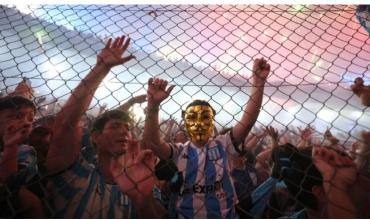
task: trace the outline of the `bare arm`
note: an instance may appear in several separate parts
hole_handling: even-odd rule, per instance
[[[22,96],[29,99],[32,99],[33,95],[33,89],[27,83],[28,80],[25,77],[17,86],[13,92],[8,95],[17,96]]]
[[[126,57],[122,57],[123,53],[127,50],[130,41],[129,39],[125,41],[125,37],[123,35],[122,37],[116,38],[112,45],[112,38],[108,41],[105,48],[99,53],[96,65],[74,90],[66,103],[56,117],[57,124],[54,128],[54,137],[48,153],[46,164],[50,173],[54,173],[63,170],[72,164],[78,157],[80,149],[80,143],[81,135],[78,130],[78,124],[82,116],[88,108],[95,92],[100,84],[111,68],[117,65],[122,64],[134,58],[132,55]]]
[[[138,103],[138,104],[142,103],[146,101],[146,94],[143,95],[135,96],[130,99],[126,102],[117,108],[118,109],[124,111],[128,111],[133,105]]]
[[[246,106],[242,117],[240,121],[234,126],[232,131],[233,133],[235,143],[239,145],[243,141],[250,131],[254,125],[258,117],[262,103],[264,87],[267,77],[270,71],[270,65],[263,58],[255,60],[253,66],[252,87],[251,96]]]
[[[147,146],[153,151],[155,155],[162,159],[168,159],[170,155],[170,148],[168,144],[163,142],[160,138],[159,117],[159,108],[162,101],[167,98],[174,87],[173,85],[167,88],[168,82],[164,80],[150,78],[148,82],[148,89],[147,94],[148,102],[146,118],[144,128],[143,140],[146,146]]]

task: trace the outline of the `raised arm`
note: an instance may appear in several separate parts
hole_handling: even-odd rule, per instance
[[[170,94],[174,87],[174,85],[172,85],[167,88],[168,82],[164,80],[156,78],[157,79],[150,78],[148,82],[148,86],[147,97],[148,101],[146,117],[144,128],[143,140],[144,144],[150,148],[154,153],[154,154],[162,159],[168,159],[170,155],[170,148],[168,144],[163,142],[160,138],[159,115],[159,109],[161,102],[167,98]]]
[[[29,82],[30,82],[27,78],[23,78],[23,79],[17,86],[13,92],[8,95],[17,96],[22,96],[29,99],[32,99],[33,95],[33,91],[32,87],[31,87]]]
[[[233,134],[235,143],[238,145],[243,141],[250,131],[254,125],[258,117],[262,103],[264,87],[267,77],[270,71],[270,66],[267,61],[262,58],[254,60],[253,69],[253,74],[251,84],[252,86],[251,95],[246,107],[245,108],[243,115],[241,119],[233,128]]]
[[[123,111],[127,111],[135,104],[140,104],[146,101],[146,99],[147,95],[145,93],[144,95],[140,95],[136,96],[133,97],[123,104],[116,109],[118,109]]]
[[[98,55],[96,64],[88,74],[73,91],[68,100],[56,117],[57,122],[53,130],[54,134],[53,140],[48,153],[46,165],[50,173],[54,173],[63,170],[71,165],[78,157],[80,149],[80,144],[81,134],[78,129],[78,124],[82,116],[87,110],[90,104],[94,94],[100,84],[112,67],[125,63],[134,58],[134,56],[130,55],[126,57],[122,57],[123,53],[127,50],[130,40],[123,37],[116,38],[112,44],[112,39],[109,39],[105,47]]]

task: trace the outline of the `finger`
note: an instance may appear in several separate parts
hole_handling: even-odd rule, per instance
[[[348,161],[347,161],[345,156],[343,156],[338,153],[336,153],[335,157],[336,165],[339,166],[346,166]]]
[[[112,48],[116,48],[119,40],[121,39],[119,38],[115,38],[115,39],[112,45]]]
[[[112,38],[109,38],[107,43],[106,44],[105,48],[110,48],[112,40]]]
[[[175,85],[170,85],[166,91],[167,94],[169,95],[172,91],[174,89]]]
[[[146,165],[150,166],[150,169],[155,162],[155,157],[152,151],[148,149],[145,150],[141,151],[135,161],[136,165],[138,163],[145,163]]]
[[[245,142],[249,143],[248,142],[253,138],[253,135],[248,135],[245,140]]]
[[[319,156],[319,147],[317,146],[313,146],[312,151],[312,157],[315,158]]]
[[[126,51],[130,43],[131,39],[129,38],[127,38],[127,39],[123,45],[122,48],[123,51]]]
[[[161,90],[163,86],[164,80],[160,79],[158,79],[157,84],[158,89],[160,89]]]
[[[136,164],[141,162],[143,161],[145,156],[147,155],[150,150],[146,149],[147,150],[141,150],[143,151],[139,152],[138,156],[135,158],[135,162]]]
[[[265,68],[266,64],[266,60],[263,59],[265,58],[261,58],[259,63],[259,67],[263,69]]]
[[[120,62],[122,64],[127,62],[131,60],[137,58],[133,55],[130,55],[130,56],[122,58]]]
[[[159,88],[160,90],[160,79],[158,78],[157,77],[154,81],[153,86],[154,84],[154,88],[158,90]]]
[[[270,71],[271,67],[270,68],[270,64],[267,64],[266,66],[266,70]]]
[[[164,90],[166,90],[167,84],[168,86],[168,81],[164,80],[163,81],[161,85],[161,89]]]
[[[333,166],[336,166],[340,164],[339,159],[338,161],[337,153],[335,151],[331,150],[327,150],[326,149],[327,148],[322,148],[325,149],[327,151],[322,151],[324,152],[324,156],[325,156],[323,159],[328,161],[329,164]]]
[[[355,162],[349,157],[347,156],[343,158],[343,161],[346,166],[356,166]]]
[[[118,47],[121,47],[122,46],[125,39],[125,36],[121,36],[119,42],[118,43]]]
[[[136,139],[132,139],[128,141],[128,147],[127,152],[132,155],[131,156],[135,158],[137,155],[140,149],[140,145],[139,141],[135,140]]]
[[[148,86],[153,85],[154,81],[154,79],[153,78],[149,78],[148,82]]]
[[[140,102],[141,103],[146,101],[147,99],[147,95],[146,94],[138,96],[138,102]]]
[[[25,123],[20,121],[21,120],[16,120],[12,121],[8,126],[7,129],[6,129],[8,133],[15,133],[15,132],[23,127],[27,126],[28,127],[30,126],[29,123]]]

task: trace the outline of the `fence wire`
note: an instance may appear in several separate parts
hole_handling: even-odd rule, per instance
[[[91,167],[96,167],[97,159],[96,150],[89,141],[89,130],[94,120],[102,113],[120,107],[129,111],[134,120],[131,131],[138,140],[142,140],[147,110],[146,106],[147,80],[152,77],[163,79],[176,86],[170,96],[160,107],[160,136],[167,142],[177,142],[188,139],[182,115],[187,105],[193,100],[199,99],[208,101],[217,113],[215,117],[215,134],[219,134],[233,126],[243,117],[245,103],[251,98],[253,61],[257,58],[264,57],[272,67],[265,86],[262,106],[256,123],[244,144],[250,150],[230,159],[228,169],[239,200],[237,217],[276,218],[290,215],[310,206],[306,201],[314,185],[324,186],[329,205],[313,218],[329,217],[324,215],[334,210],[355,214],[352,218],[369,216],[366,199],[359,196],[367,188],[359,186],[353,191],[355,204],[363,202],[356,210],[345,202],[337,204],[331,194],[340,195],[331,180],[324,179],[327,174],[320,162],[340,157],[336,154],[330,158],[319,150],[312,155],[293,153],[291,148],[276,150],[274,140],[281,144],[290,143],[299,148],[315,145],[330,145],[332,150],[327,155],[337,151],[346,152],[356,163],[362,174],[369,177],[368,145],[366,133],[370,128],[370,117],[366,107],[351,88],[356,78],[361,77],[365,84],[369,84],[370,44],[369,35],[356,17],[356,5],[25,5],[21,6],[1,5],[0,10],[0,88],[2,98],[16,91],[21,82],[32,88],[30,99],[36,104],[35,129],[60,112],[75,87],[85,78],[96,63],[96,56],[105,46],[108,39],[126,35],[132,39],[127,51],[137,58],[112,69],[99,85],[83,121],[83,134],[81,151]],[[39,185],[36,195],[42,202],[43,217],[128,218],[136,217],[128,207],[123,215],[117,214],[115,205],[131,206],[131,195],[119,194],[114,185],[97,185],[96,192],[101,196],[102,204],[98,209],[89,199],[91,195],[73,197],[74,190],[69,181],[79,175],[85,175],[81,170],[74,173],[74,167],[57,180],[51,180],[38,173],[38,179],[27,185]],[[181,212],[175,217],[208,218],[218,218],[216,214],[204,214],[208,204],[198,204],[200,200],[195,199],[192,215]],[[158,192],[154,193],[167,210],[171,210],[171,194],[164,190],[166,184],[157,183]],[[23,211],[22,201],[13,202],[13,198],[8,195],[1,198],[12,210],[8,216],[16,216]],[[291,165],[283,182],[276,169],[282,165],[282,158],[289,158]],[[342,164],[330,163],[335,167],[348,166],[348,170],[338,169],[341,175],[351,174],[351,163],[342,158]],[[208,180],[203,179],[198,183],[193,183],[193,194],[205,187]],[[128,175],[126,181],[135,183],[133,187],[137,190],[146,179],[140,181]],[[265,130],[265,126],[273,126],[278,134],[278,138]],[[56,191],[65,193],[63,198],[55,197],[53,187],[57,187]],[[321,184],[315,182],[317,172],[322,174]],[[69,207],[66,216],[59,213],[65,207]],[[114,197],[115,204],[104,201]],[[36,149],[38,157],[46,154]],[[198,175],[207,173],[199,168]],[[161,214],[148,217],[166,217]],[[49,132],[39,128],[38,132]],[[109,190],[109,196],[104,196]]]

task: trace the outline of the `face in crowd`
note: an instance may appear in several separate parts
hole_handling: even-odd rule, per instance
[[[31,101],[23,100],[25,98],[17,97],[15,98],[4,98],[0,101],[2,105],[0,111],[0,137],[3,137],[6,131],[13,128],[17,130],[21,130],[21,133],[24,140],[26,140],[31,132],[32,128],[32,123],[34,119],[35,111],[33,105]],[[5,99],[9,99],[8,101],[4,101]]]
[[[102,117],[101,121],[100,125],[98,125],[99,128],[92,133],[92,142],[96,145],[98,153],[103,153],[117,155],[124,154],[129,146],[130,142],[133,138],[131,132],[129,119],[125,117],[127,116],[122,117],[118,111],[114,111],[112,115],[109,111]],[[93,126],[96,127],[96,125]]]
[[[184,117],[186,128],[192,142],[203,145],[207,143],[209,139],[213,136],[214,126],[214,113],[213,109],[209,106],[205,105],[196,105],[188,107],[186,110]]]

